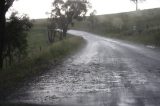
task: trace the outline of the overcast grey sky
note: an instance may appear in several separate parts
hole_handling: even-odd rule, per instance
[[[51,8],[51,3],[55,0],[19,0],[15,2],[14,3],[12,9],[14,9],[18,11],[20,13],[24,13],[28,14],[30,18],[44,18],[49,17],[44,13],[49,12],[50,12]],[[97,14],[106,14],[117,13],[121,12],[134,11],[135,9],[135,4],[129,0],[90,0],[90,1],[92,4],[92,8],[96,10],[97,12]],[[160,7],[160,0],[146,0],[146,2],[140,3],[139,6],[140,9],[156,8]]]

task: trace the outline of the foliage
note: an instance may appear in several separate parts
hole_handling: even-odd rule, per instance
[[[84,44],[85,42],[83,38],[69,35],[62,41],[58,41],[58,38],[54,44],[50,44],[48,43],[46,34],[47,20],[45,19],[37,19],[33,21],[33,26],[28,33],[27,38],[28,45],[27,47],[27,51],[28,55],[19,62],[15,62],[10,66],[4,67],[0,73],[0,79],[1,77],[0,84],[0,98],[1,100],[9,94],[12,93],[19,88],[23,86],[24,82],[28,81],[33,78],[45,72],[56,65],[62,62],[62,60],[66,57],[70,55]]]
[[[80,47],[84,42],[83,38],[79,37],[71,36],[73,37],[68,37],[64,40],[63,41],[59,41],[41,50],[43,51],[39,52],[36,52],[36,54],[32,55],[28,58],[25,58],[24,60],[17,64],[13,65],[5,70],[4,71],[0,71],[0,79],[1,77],[0,84],[0,99],[1,97],[3,98],[7,96],[9,92],[12,92],[18,88],[22,86],[25,81],[42,73],[46,71],[50,68],[56,65],[57,64],[61,63],[62,59],[63,59],[68,56],[74,51]],[[34,49],[32,49],[33,51],[31,52],[34,52]],[[28,39],[31,40],[33,39]],[[45,42],[40,42],[43,43]],[[38,43],[37,46],[39,45]],[[33,34],[32,36],[34,36]],[[35,40],[36,42],[36,39]]]
[[[94,30],[90,30],[87,23],[88,23],[88,19],[86,20],[82,23],[77,22],[75,28],[87,31],[89,31],[100,34],[101,35],[123,39],[129,40],[137,42],[146,44],[150,44],[160,46],[160,20],[159,22],[160,16],[160,9],[158,8],[156,9],[151,9],[139,11],[130,12],[114,14],[106,15],[98,15],[96,16],[97,20],[96,28]],[[89,18],[88,16],[87,18]]]
[[[0,0],[0,69],[2,69],[4,61],[4,51],[5,47],[4,49],[5,43],[4,45],[5,41],[5,39],[4,41],[6,34],[5,35],[6,25],[6,16],[5,18],[6,13],[8,10],[12,5],[15,0]]]
[[[25,15],[20,18],[15,15],[17,15],[16,11],[14,14],[13,12],[9,19],[6,25],[6,30],[7,28],[6,32],[5,41],[4,45],[5,43],[4,49],[5,47],[4,52],[4,58],[7,63],[8,60],[10,64],[11,64],[15,57],[15,60],[20,60],[22,56],[26,54],[27,44],[27,31],[29,31],[32,26],[32,24],[29,20],[29,18]]]
[[[48,25],[51,26],[48,28],[52,28],[51,33],[53,33],[53,38],[55,35],[54,36],[55,32],[55,29],[58,29],[60,33],[61,31],[60,38],[61,39],[62,39],[67,36],[66,35],[69,25],[73,25],[75,19],[76,20],[81,21],[85,16],[89,7],[90,4],[89,3],[87,0],[69,0],[65,1],[61,0],[55,0],[52,5],[53,5],[53,9],[51,13],[51,17],[50,22],[52,25]]]
[[[0,4],[1,2],[1,11],[3,11],[5,14],[12,5],[15,0],[1,0]],[[2,5],[3,5],[3,6],[2,7]],[[2,9],[2,8],[3,8],[4,9]]]

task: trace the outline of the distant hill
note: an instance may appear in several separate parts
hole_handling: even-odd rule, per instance
[[[76,22],[75,27],[73,28],[78,29],[88,31],[100,34],[106,36],[110,37],[114,37],[124,39],[130,40],[142,43],[149,44],[160,45],[160,8],[156,8],[154,9],[149,9],[136,11],[121,13],[113,14],[99,15],[92,17],[87,17],[85,21],[83,22]]]
[[[87,31],[99,34],[104,36],[122,39],[128,40],[149,45],[155,45],[160,46],[160,8],[153,8],[155,9],[150,9],[135,11],[121,13],[113,14],[97,15],[91,18],[92,17],[85,17],[87,18],[83,21],[79,22],[75,22],[74,27],[70,27],[70,29],[75,29]],[[42,26],[47,28],[47,19],[35,19],[34,21],[33,19],[34,25],[38,26]]]

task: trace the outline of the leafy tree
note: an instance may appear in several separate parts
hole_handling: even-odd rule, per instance
[[[15,57],[16,61],[18,58],[19,60],[21,56],[26,54],[27,52],[26,53],[27,45],[27,31],[29,31],[32,26],[32,24],[27,16],[28,15],[24,15],[20,17],[22,18],[17,17],[17,12],[14,12],[10,17],[7,23],[6,24],[6,29],[7,29],[5,38],[4,49],[4,59],[8,60],[10,65],[14,59]]]
[[[6,16],[5,18],[6,13],[8,10],[12,5],[15,0],[0,0],[0,70],[3,66],[4,54],[4,48],[5,44],[4,46],[5,41],[4,40],[5,36],[5,32],[6,20]]]
[[[136,4],[136,12],[138,9],[138,3],[140,2],[147,1],[145,0],[130,0]]]
[[[84,17],[86,15],[87,11],[90,6],[89,2],[86,0],[68,0],[64,2],[63,0],[54,0],[53,4],[53,8],[54,8],[51,13],[51,18],[55,19],[56,20],[56,24],[57,26],[55,27],[62,30],[62,36],[60,36],[60,40],[61,39],[64,37],[66,37],[66,35],[69,25],[73,24],[73,20],[76,20],[81,21]]]

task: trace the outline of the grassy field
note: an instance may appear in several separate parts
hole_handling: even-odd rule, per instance
[[[104,36],[109,37],[127,40],[134,42],[150,45],[160,46],[160,8],[156,8],[154,9],[143,10],[128,12],[115,14],[99,15],[95,16],[94,21],[94,23],[92,23],[91,22],[87,16],[86,20],[82,23],[77,22],[76,26],[73,28],[76,29],[83,30],[99,34]],[[93,22],[93,20],[91,21]],[[92,28],[91,26],[92,25]]]
[[[28,56],[23,60],[19,63],[16,63],[9,67],[5,68],[5,69],[0,71],[0,96],[1,97],[0,99],[3,99],[6,95],[20,87],[23,86],[23,83],[31,78],[43,73],[44,72],[54,67],[57,63],[61,63],[64,58],[70,55],[80,47],[85,41],[82,39],[84,38],[68,35],[68,37],[62,41],[57,41],[54,43],[49,45],[46,34],[46,26],[45,22],[41,23],[37,22],[34,22],[34,26],[29,33],[28,38]]]

